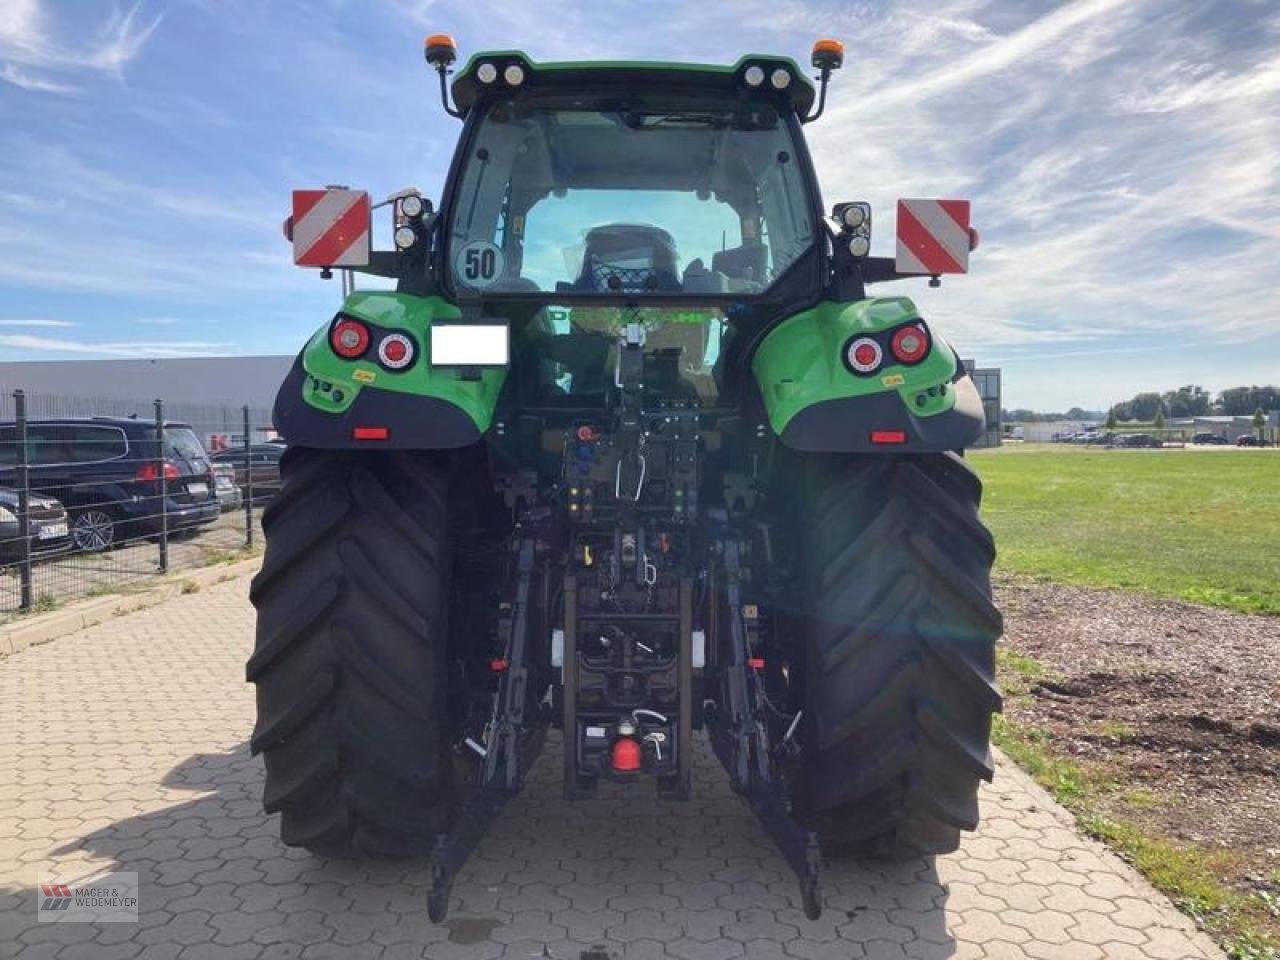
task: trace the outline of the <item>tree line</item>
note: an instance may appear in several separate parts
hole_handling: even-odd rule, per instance
[[[1018,409],[1001,411],[1006,422],[1033,422],[1063,420],[1088,421],[1136,421],[1151,422],[1168,418],[1184,418],[1211,415],[1252,416],[1258,410],[1268,411],[1280,409],[1280,386],[1245,386],[1226,389],[1214,396],[1198,385],[1189,385],[1165,392],[1142,392],[1125,401],[1118,402],[1108,411],[1093,411],[1074,407],[1062,413]]]

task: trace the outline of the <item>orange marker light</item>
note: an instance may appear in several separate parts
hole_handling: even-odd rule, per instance
[[[814,43],[811,60],[813,67],[830,70],[838,69],[842,66],[844,55],[844,46],[842,42],[833,38],[821,38]]]
[[[457,57],[457,46],[451,35],[441,33],[430,35],[424,39],[424,54],[427,62],[433,66],[446,67],[454,62]]]

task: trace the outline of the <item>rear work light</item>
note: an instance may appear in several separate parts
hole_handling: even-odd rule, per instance
[[[892,336],[890,348],[896,360],[903,365],[913,365],[922,361],[928,354],[931,343],[930,336],[922,323],[900,327]]]
[[[845,350],[845,361],[848,367],[854,372],[861,375],[867,375],[875,372],[881,365],[883,358],[883,351],[879,344],[874,340],[868,337],[858,337],[849,342]]]
[[[334,352],[345,359],[357,359],[365,353],[369,345],[370,337],[368,329],[364,324],[349,318],[345,318],[335,324],[330,333],[330,343]]]
[[[140,466],[135,475],[135,479],[142,481],[157,481],[160,477],[160,472],[155,462],[149,462]],[[163,475],[166,480],[175,480],[179,478],[179,472],[177,466],[171,462],[165,461],[163,465]]]

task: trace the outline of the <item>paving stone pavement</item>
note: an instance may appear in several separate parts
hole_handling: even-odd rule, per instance
[[[803,918],[790,874],[707,752],[698,757],[695,800],[681,805],[612,786],[595,800],[570,806],[558,796],[558,748],[549,746],[526,792],[514,802],[459,879],[448,925],[431,925],[425,913],[429,869],[420,862],[333,862],[282,846],[260,806],[261,768],[246,748],[254,711],[253,691],[242,676],[254,629],[245,578],[207,588],[0,660],[0,957],[171,960],[262,958],[650,960],[853,960],[857,958],[1192,959],[1222,956],[1186,919],[1115,857],[1074,832],[1070,819],[1043,791],[1001,757],[996,784],[983,792],[984,825],[952,856],[897,865],[838,865],[824,874],[825,913],[816,923]],[[139,923],[36,923],[35,886],[40,881],[79,882],[107,869],[140,873]]]

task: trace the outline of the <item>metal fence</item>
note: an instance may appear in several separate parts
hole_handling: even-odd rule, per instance
[[[189,570],[250,555],[261,543],[261,509],[278,488],[281,445],[277,445],[268,410],[246,406],[170,403],[163,401],[41,395],[6,389],[0,396],[0,617],[53,608],[68,599],[127,591],[155,575]]]

